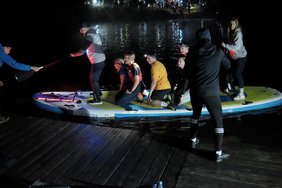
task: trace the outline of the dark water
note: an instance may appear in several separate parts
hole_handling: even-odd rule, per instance
[[[2,30],[1,36],[11,36],[16,47],[13,51],[12,55],[16,60],[32,65],[43,66],[55,62],[57,63],[35,74],[29,79],[22,83],[17,84],[15,87],[19,89],[19,95],[18,99],[24,99],[29,98],[32,93],[40,91],[63,91],[90,90],[90,86],[88,77],[89,73],[90,64],[85,56],[74,58],[69,58],[68,54],[72,51],[77,49],[81,40],[78,25],[82,18],[87,15],[81,15],[77,12],[67,11],[61,9],[51,12],[46,9],[36,9],[31,11],[27,14],[19,14],[25,10],[16,9],[19,15],[5,22],[7,29],[3,32]],[[144,53],[150,50],[156,50],[159,56],[159,60],[163,62],[170,71],[176,62],[173,58],[178,56],[177,45],[183,41],[192,46],[195,42],[195,32],[202,24],[206,27],[210,28],[214,43],[219,43],[218,34],[215,19],[211,18],[199,19],[184,19],[145,21],[137,21],[113,22],[109,21],[100,23],[98,20],[92,20],[88,23],[98,26],[106,54],[106,66],[102,74],[100,82],[102,86],[108,87],[117,86],[119,80],[113,67],[112,60],[117,57],[122,57],[124,51],[131,50],[136,53],[136,60],[140,65],[144,75],[145,82],[149,85],[150,81],[150,77],[149,66],[144,57]],[[272,33],[268,29],[257,31],[255,27],[257,22],[245,16],[241,23],[243,28],[245,45],[248,51],[248,58],[246,68],[244,73],[245,79],[245,85],[267,86],[282,90],[280,75],[279,63],[275,60],[278,49],[270,49],[269,40],[272,40]],[[179,123],[179,119],[170,120],[171,124]],[[34,113],[34,108],[30,106],[31,112],[29,113]],[[38,16],[43,18],[38,22]],[[11,111],[15,111],[12,107]],[[186,121],[184,118],[184,125]]]

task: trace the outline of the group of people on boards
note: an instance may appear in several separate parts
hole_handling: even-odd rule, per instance
[[[190,50],[188,45],[184,44],[180,45],[180,51],[182,55],[178,60],[176,72],[177,78],[172,84],[168,81],[166,69],[163,64],[156,59],[156,54],[147,54],[147,61],[151,66],[151,83],[148,101],[151,105],[168,107],[175,110],[171,100],[164,97],[172,93],[173,100],[176,104],[180,104],[184,94],[187,93],[191,99],[193,112],[190,123],[190,148],[195,149],[199,146],[200,140],[197,136],[200,116],[204,105],[210,114],[214,126],[215,146],[215,155],[214,160],[219,163],[229,158],[230,154],[223,150],[223,144],[224,128],[222,118],[222,109],[220,95],[220,71],[225,69],[226,79],[226,87],[225,91],[229,92],[234,92],[233,79],[233,73],[234,71],[239,85],[239,93],[232,99],[237,100],[241,100],[245,99],[243,76],[242,75],[246,60],[247,52],[243,44],[242,32],[237,18],[232,18],[228,30],[227,40],[223,42],[220,47],[213,44],[209,30],[206,28],[201,28],[196,32],[197,42]],[[124,64],[122,59],[115,59],[115,66],[120,75]],[[139,65],[137,73],[141,72]],[[135,98],[139,97],[136,91]],[[163,86],[158,87],[158,83]],[[119,67],[116,66],[119,63]],[[140,89],[137,91],[140,93]]]
[[[139,65],[135,61],[135,53],[131,51],[124,53],[124,59],[118,58],[114,60],[114,65],[116,70],[119,74],[120,80],[120,86],[118,94],[116,96],[116,103],[121,106],[125,107],[133,101],[138,100],[143,100],[143,92],[146,87],[143,81],[142,72]],[[151,82],[149,91],[147,98],[148,104],[155,106],[160,106],[169,108],[175,111],[175,109],[168,96],[171,90],[171,86],[169,81],[167,72],[165,67],[162,63],[158,61],[156,53],[153,52],[146,54],[146,58],[147,62],[151,65]]]
[[[233,81],[234,72],[239,85],[239,92],[234,98],[234,100],[241,100],[245,99],[243,72],[246,62],[247,52],[243,43],[243,35],[237,18],[232,18],[230,22],[226,39],[222,43],[220,47],[212,44],[211,36],[209,30],[203,27],[197,30],[196,34],[197,40],[197,44],[190,49],[188,45],[182,44],[179,49],[182,56],[178,60],[176,72],[178,76],[177,80],[171,84],[168,78],[168,74],[165,65],[157,60],[157,54],[153,52],[146,54],[146,60],[151,66],[151,82],[147,100],[149,105],[156,106],[160,106],[175,110],[174,103],[179,104],[183,103],[183,95],[190,95],[193,112],[190,124],[191,129],[190,148],[197,148],[200,140],[197,137],[198,124],[202,108],[205,105],[209,113],[214,124],[215,142],[215,161],[220,162],[229,158],[229,154],[222,152],[222,146],[224,130],[222,119],[222,109],[220,97],[220,90],[219,77],[222,66],[226,71],[226,92],[234,92]],[[116,97],[116,104],[123,106],[142,97],[142,91],[144,87],[142,72],[139,65],[135,61],[135,53],[131,51],[124,53],[124,57],[115,59],[114,65],[118,73],[119,71],[120,83],[119,91]],[[106,57],[102,47],[101,39],[94,29],[84,24],[79,31],[85,38],[82,48],[76,52],[70,54],[71,57],[81,56],[86,53],[91,64],[90,75],[90,81],[93,91],[93,100],[89,101],[90,104],[97,105],[102,104],[101,92],[99,82],[101,73],[105,65],[105,61]],[[0,46],[0,68],[4,62],[15,69],[24,70],[30,70],[39,71],[41,67],[31,66],[19,63],[12,59],[9,55],[12,46],[2,43]],[[7,122],[9,118],[0,114],[0,123]],[[0,89],[4,86],[2,79],[0,79]]]

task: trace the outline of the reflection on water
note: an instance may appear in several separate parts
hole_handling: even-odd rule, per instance
[[[185,42],[192,46],[195,42],[195,32],[201,25],[201,19],[192,19],[190,20],[176,20],[132,22],[120,23],[105,23],[97,25],[98,27],[98,31],[101,36],[106,54],[106,64],[105,71],[114,73],[112,66],[112,61],[117,57],[122,57],[124,51],[134,51],[136,54],[136,62],[140,65],[144,75],[145,82],[149,83],[150,71],[144,56],[145,53],[152,50],[156,51],[158,55],[158,59],[165,64],[168,69],[169,69],[176,64],[176,60],[171,60],[175,57],[179,55],[178,46],[181,42]],[[118,78],[117,81],[113,81],[113,77],[108,74],[101,74],[101,85],[113,85],[118,84]],[[205,26],[209,27],[212,32],[216,31],[214,19],[204,20]]]
[[[160,22],[160,21],[143,22],[121,23],[111,23],[99,24],[98,27],[99,34],[101,35],[106,52],[110,54],[116,52],[121,52],[125,50],[131,49],[141,54],[145,53],[149,49],[156,49],[160,54],[174,50],[177,45],[182,42],[187,42],[192,45],[195,41],[195,32],[200,26],[202,20],[196,19],[193,20],[168,20]],[[210,25],[214,24],[214,20],[205,20],[206,25]]]

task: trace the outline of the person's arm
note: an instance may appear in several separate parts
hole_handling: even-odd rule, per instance
[[[71,58],[72,57],[76,57],[81,56],[85,53],[86,53],[87,48],[91,45],[92,42],[90,41],[92,40],[86,39],[83,41],[83,43],[81,47],[78,51],[70,53]]]
[[[3,53],[0,54],[0,58],[2,62],[4,62],[8,65],[15,69],[24,71],[28,71],[32,70],[30,65],[25,65],[27,64],[20,63],[15,60],[9,55],[3,52]]]
[[[132,87],[130,91],[128,92],[130,93],[134,92],[135,88],[136,89],[140,82],[140,78],[139,75],[135,75],[134,78],[134,82]]]
[[[222,46],[227,49],[230,50],[235,51],[235,52],[239,50],[243,43],[243,38],[242,33],[241,31],[237,31],[236,34],[235,38],[234,39],[233,44],[228,44],[222,43]]]
[[[153,80],[151,83],[149,97],[148,95],[148,100],[150,103],[151,100],[151,96],[156,86],[157,82],[157,80]]]
[[[125,83],[125,75],[124,74],[120,74],[120,84],[119,91],[123,90]]]

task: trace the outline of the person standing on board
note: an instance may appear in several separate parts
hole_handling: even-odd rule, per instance
[[[25,71],[30,71],[32,70],[36,72],[40,70],[43,67],[32,66],[20,63],[13,59],[9,54],[11,53],[12,47],[11,43],[9,42],[3,42],[1,43],[0,44],[0,68],[4,65],[2,64],[6,64],[15,69]],[[9,117],[7,116],[3,116],[2,113],[2,106],[4,101],[2,96],[4,91],[5,85],[5,78],[2,78],[3,73],[2,75],[0,72],[0,124],[7,122],[9,119]]]
[[[239,93],[233,99],[237,101],[238,100],[244,100],[246,96],[245,97],[244,89],[244,85],[243,72],[245,67],[247,56],[247,51],[243,43],[243,35],[241,27],[240,27],[238,18],[234,17],[230,20],[230,24],[227,31],[227,43],[222,42],[222,46],[226,49],[228,50],[230,59],[232,63],[232,68],[229,75],[227,76],[227,80],[229,84],[232,82],[234,73],[239,86]],[[228,88],[227,86],[227,90],[231,88]]]
[[[90,80],[91,86],[93,90],[93,100],[87,102],[90,104],[97,105],[102,104],[100,86],[100,82],[99,84],[101,74],[103,69],[105,65],[105,61],[106,57],[102,47],[102,43],[99,35],[96,31],[96,30],[89,27],[85,24],[84,23],[80,29],[80,33],[84,36],[84,40],[82,45],[80,49],[77,51],[70,54],[71,58],[72,57],[82,56],[85,52],[91,64],[90,75]]]
[[[228,69],[230,66],[230,62],[226,56],[222,49],[218,48],[213,44],[212,45],[211,36],[209,30],[205,28],[199,28],[196,33],[197,40],[197,44],[191,49],[186,60],[185,69],[185,74],[189,81],[192,108],[193,112],[191,119],[190,126],[190,147],[194,149],[198,147],[200,141],[197,137],[198,123],[201,113],[203,106],[206,107],[211,117],[212,121],[214,125],[215,145],[215,161],[220,162],[224,160],[229,158],[229,154],[223,152],[222,149],[224,130],[222,119],[222,109],[220,97],[219,75],[221,67]]]

